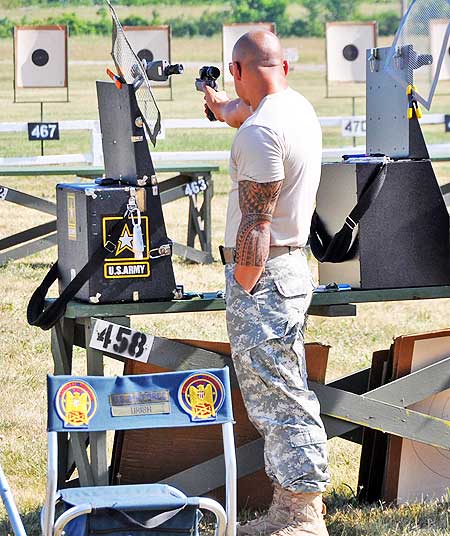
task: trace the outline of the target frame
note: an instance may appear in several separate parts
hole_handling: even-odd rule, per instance
[[[365,83],[366,79],[366,48],[377,48],[378,32],[378,26],[376,21],[365,21],[361,22],[343,21],[326,22],[325,34],[326,38],[325,54],[326,64],[326,74],[327,98],[329,95],[329,89],[330,83]],[[344,57],[344,61],[347,61],[349,65],[343,64],[336,68],[332,68],[332,61],[338,60],[342,62],[340,57],[335,54],[341,54],[340,49],[337,53],[331,50],[330,35],[334,28],[342,28],[343,32],[348,33],[348,29],[352,29],[356,32],[359,29],[368,29],[367,35],[372,37],[371,46],[361,45],[357,49],[355,44],[350,42],[354,35],[346,39],[349,41],[343,50],[348,48],[349,58]],[[355,36],[355,41],[362,40],[367,36]],[[332,39],[342,39],[348,36],[337,35]],[[355,53],[355,48],[357,52],[356,56],[352,61],[351,55]],[[351,61],[358,62],[350,65]],[[349,48],[353,45],[354,49]],[[341,73],[344,69],[344,74]]]
[[[47,89],[51,88],[64,89],[68,90],[68,29],[66,25],[19,25],[14,27],[13,38],[14,89],[15,91],[14,97],[16,97],[16,90],[21,89]],[[51,66],[55,71],[52,77],[62,77],[62,81],[56,81],[55,78],[49,78],[50,82],[54,79],[54,83],[45,83],[33,82],[33,78],[27,71],[26,76],[20,71],[30,56],[29,52],[33,44],[20,41],[25,41],[25,32],[33,32],[37,34],[42,33],[40,40],[44,39],[44,32],[52,32],[54,31],[60,33],[60,41],[55,46],[59,48],[63,44],[63,51],[59,50],[56,55],[56,67]],[[33,60],[34,65],[38,66],[45,66],[48,62],[50,58],[46,49],[42,48],[34,51],[32,55],[39,51],[46,52],[47,58],[44,56],[37,57],[38,61],[48,60],[41,65],[39,65]]]
[[[233,78],[228,69],[228,65],[232,60],[232,51],[235,43],[241,36],[249,31],[263,30],[264,29],[270,31],[276,35],[276,24],[273,22],[249,22],[247,23],[230,23],[222,25],[222,62],[223,84],[224,86],[226,82],[232,82]],[[240,28],[248,28],[243,31],[233,40],[233,36],[225,34],[230,33],[232,29],[237,29]],[[233,41],[232,43],[228,43],[228,40]]]
[[[433,58],[439,58],[442,46],[442,41],[446,34],[449,24],[448,20],[442,19],[435,19],[430,22],[430,48]],[[439,81],[446,81],[450,80],[450,40],[447,40],[445,55],[441,67],[439,77]],[[433,62],[433,76],[435,75],[435,71],[437,66],[437,62]]]
[[[142,26],[122,26],[126,36],[129,41],[131,46],[140,59],[142,59],[139,55],[140,51],[136,50],[135,44],[130,34],[136,33],[137,36],[141,32],[148,32],[149,34],[152,32],[158,32],[165,33],[167,37],[167,41],[163,44],[166,46],[167,54],[165,55],[155,57],[152,53],[153,59],[149,61],[158,60],[165,60],[171,63],[171,44],[172,34],[170,25],[146,25]],[[152,88],[160,88],[158,87],[170,88],[171,98],[172,100],[172,77],[169,78],[167,82],[160,82],[150,81]]]

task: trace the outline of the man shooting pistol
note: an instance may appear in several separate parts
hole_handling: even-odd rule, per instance
[[[226,277],[226,319],[234,364],[249,417],[265,440],[265,469],[274,486],[273,502],[266,516],[238,526],[238,535],[307,536],[328,534],[323,518],[322,494],[329,481],[325,433],[316,396],[308,387],[303,333],[313,285],[304,250],[306,245],[321,171],[322,141],[319,122],[312,106],[303,96],[289,87],[287,81],[288,67],[279,39],[267,30],[246,33],[236,42],[229,67],[238,97],[234,100],[203,81],[205,112],[210,111],[216,119],[238,129],[231,149],[230,166],[231,183],[226,220],[225,245],[220,249]]]

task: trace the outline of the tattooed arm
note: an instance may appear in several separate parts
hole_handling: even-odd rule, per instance
[[[243,288],[249,292],[254,288],[262,273],[269,254],[270,242],[270,226],[283,181],[260,183],[248,180],[240,180],[239,185],[239,204],[242,215],[240,226],[237,233],[236,248],[236,265],[234,275],[236,280]]]

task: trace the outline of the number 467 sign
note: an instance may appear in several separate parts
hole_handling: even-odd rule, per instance
[[[95,324],[89,345],[92,348],[109,353],[115,354],[130,359],[143,362],[147,362],[155,337],[100,319]]]
[[[43,123],[28,123],[28,137],[29,141],[60,140],[59,131],[59,125],[56,121],[51,123],[47,122],[46,123],[42,122]]]

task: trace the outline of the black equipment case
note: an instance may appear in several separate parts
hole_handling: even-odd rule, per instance
[[[420,161],[408,160],[388,162],[383,165],[385,176],[384,182],[378,186],[378,192],[353,233],[357,247],[350,248],[349,253],[343,260],[322,260],[319,264],[319,282],[324,285],[333,282],[350,284],[353,288],[372,289],[450,285],[450,273],[449,215],[430,161],[425,159]],[[350,236],[355,223],[349,216],[381,168],[379,164],[350,162],[323,164],[321,180],[317,196],[317,213],[329,235],[334,236],[343,225],[348,225]],[[311,245],[314,253],[315,237],[311,235]]]
[[[172,250],[171,243],[166,234],[158,185],[144,129],[144,123],[133,86],[125,83],[119,88],[108,82],[98,82],[97,89],[106,177],[92,183],[57,185],[57,215],[58,259],[31,298],[27,310],[28,323],[48,330],[63,316],[67,303],[74,298],[92,303],[107,303],[152,300],[165,300],[173,298],[176,287],[171,258]],[[60,297],[49,305],[45,303],[47,292],[57,278],[59,282]]]
[[[119,237],[116,244],[111,246],[102,264],[90,277],[75,297],[81,300],[96,303],[126,302],[173,298],[176,285],[172,267],[170,242],[167,237],[157,185],[150,187],[137,187],[120,185],[100,186],[94,183],[82,184],[61,184],[57,186],[57,218],[59,285],[61,292],[88,261],[99,246],[108,248],[107,239],[115,225],[121,226]],[[123,218],[131,199],[135,201],[140,210],[140,227],[142,232],[143,244],[142,258],[136,258],[133,249],[133,220],[130,214],[124,220]]]

